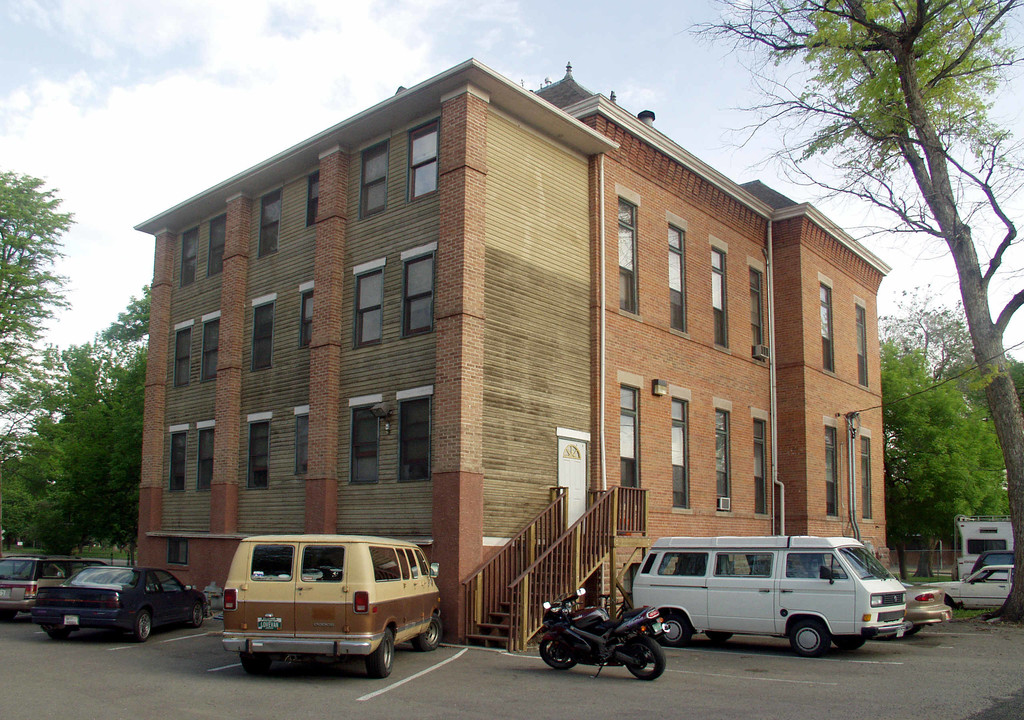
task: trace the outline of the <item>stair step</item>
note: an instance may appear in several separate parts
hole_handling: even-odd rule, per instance
[[[507,648],[508,644],[508,638],[498,635],[468,634],[466,637],[467,643],[481,645],[484,647],[496,647]]]
[[[505,632],[506,636],[510,628],[510,623],[482,622],[476,623],[480,629],[500,630]]]

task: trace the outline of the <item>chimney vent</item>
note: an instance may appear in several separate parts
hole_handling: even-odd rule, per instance
[[[639,113],[637,117],[642,122],[649,127],[653,127],[655,118],[656,117],[654,112],[649,110],[644,110]]]

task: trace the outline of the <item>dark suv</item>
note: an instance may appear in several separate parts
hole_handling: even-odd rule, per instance
[[[978,557],[971,570],[971,574],[985,567],[991,565],[1014,565],[1014,550],[990,550],[984,552]]]
[[[39,587],[58,585],[80,569],[87,566],[106,564],[101,561],[64,556],[33,556],[25,555],[0,558],[0,621],[10,621],[20,611],[28,612],[35,602]]]

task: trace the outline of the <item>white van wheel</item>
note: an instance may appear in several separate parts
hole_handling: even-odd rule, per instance
[[[440,619],[437,615],[433,615],[426,631],[414,638],[412,642],[413,646],[417,651],[424,652],[433,651],[439,646],[443,632]]]
[[[670,612],[664,614],[663,623],[663,633],[657,636],[657,640],[663,645],[677,648],[686,646],[690,643],[694,630],[688,619],[683,614],[675,612]]]
[[[392,670],[394,650],[394,634],[390,628],[386,628],[382,639],[375,651],[366,657],[365,662],[366,673],[373,678],[385,678],[389,676]]]
[[[794,622],[790,629],[789,637],[792,649],[799,655],[805,657],[821,657],[828,651],[832,638],[827,628],[821,621],[814,618],[805,618]]]

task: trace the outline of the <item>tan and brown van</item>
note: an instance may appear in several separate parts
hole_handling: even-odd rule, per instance
[[[381,537],[334,535],[263,535],[243,539],[234,554],[224,593],[224,649],[238,653],[245,671],[255,674],[266,672],[274,660],[331,662],[353,655],[365,656],[366,671],[371,677],[382,678],[391,674],[395,642],[411,641],[415,650],[433,651],[441,640],[440,596],[433,579],[437,574],[436,565],[429,566],[421,549],[412,543]]]

